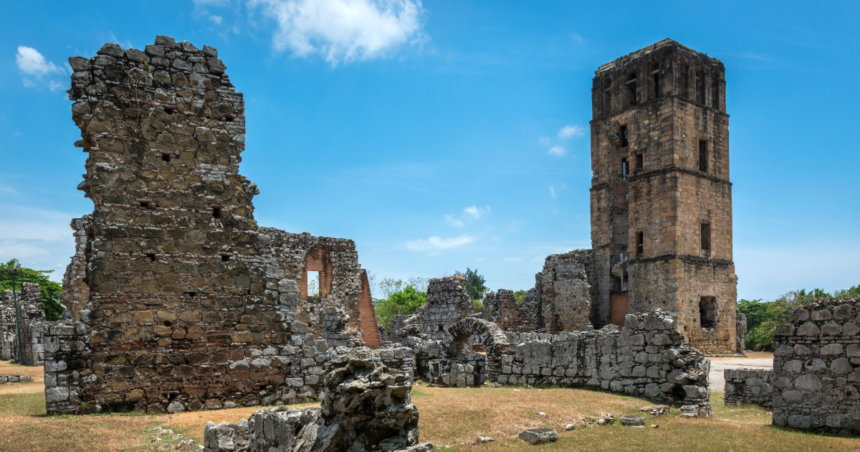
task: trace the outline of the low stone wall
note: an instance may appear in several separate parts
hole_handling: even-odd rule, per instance
[[[412,380],[408,373],[386,366],[381,359],[383,354],[393,359],[405,350],[385,350],[375,355],[369,348],[363,347],[335,357],[328,363],[324,377],[325,385],[321,408],[309,408],[302,411],[281,407],[257,411],[248,420],[233,424],[220,424],[208,423],[204,432],[204,452],[300,452],[346,451],[359,452],[379,450],[390,451],[433,452],[432,444],[419,443],[418,410],[411,403]]]
[[[31,380],[29,376],[0,376],[0,384],[8,384],[21,382],[22,383],[30,382]]]
[[[480,356],[473,359],[453,359],[455,360],[441,359],[431,360],[428,362],[429,370],[425,377],[430,384],[436,384],[451,387],[480,387],[486,382],[486,359]]]
[[[651,313],[626,315],[623,331],[611,325],[598,331],[563,333],[554,335],[532,333],[508,334],[511,351],[501,357],[501,372],[496,381],[502,384],[544,386],[581,387],[623,393],[664,403],[697,407],[700,415],[709,416],[711,412],[708,376],[710,362],[702,353],[688,345],[675,327],[674,319],[667,313],[659,310]]]
[[[44,378],[45,388],[46,410],[48,414],[76,412],[81,404],[82,393],[84,385],[95,382],[98,378],[91,369],[93,350],[88,346],[90,329],[84,322],[59,322],[45,322],[44,333],[45,362],[44,366],[45,374]],[[123,372],[122,367],[118,367],[116,371]]]
[[[845,431],[860,432],[860,298],[843,298],[839,299],[819,299],[793,312],[791,322],[777,327],[775,337],[774,369],[775,375],[774,385],[776,392],[773,401],[773,423],[777,426],[819,431],[841,432]]]
[[[43,323],[46,317],[41,304],[40,288],[37,284],[29,283],[24,283],[16,298],[11,290],[3,291],[0,297],[0,359],[7,360],[14,360],[24,365],[33,366],[42,365],[44,361],[43,338]],[[13,299],[17,298],[17,311]],[[21,344],[18,340],[20,334]]]
[[[774,370],[752,369],[740,368],[742,369],[728,369],[724,370],[725,387],[725,405],[732,405],[753,404],[768,408],[772,408],[774,391],[773,385],[774,379]]]

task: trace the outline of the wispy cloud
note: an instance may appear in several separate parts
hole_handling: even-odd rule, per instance
[[[220,25],[223,21],[223,17],[218,15],[210,15],[209,18],[210,21],[217,25]]]
[[[577,125],[566,125],[560,129],[557,135],[559,139],[566,140],[572,137],[581,137],[585,135],[585,129]]]
[[[563,156],[567,153],[566,149],[562,146],[554,146],[549,150],[549,154],[561,157],[562,156]]]
[[[459,236],[450,238],[443,238],[436,236],[429,237],[428,239],[420,239],[418,240],[405,242],[405,248],[415,251],[431,251],[451,248],[461,246],[475,241],[477,237],[464,234]]]
[[[549,189],[550,193],[552,198],[556,198],[556,192],[554,187],[550,186]]]
[[[34,88],[47,88],[53,91],[59,89],[64,85],[53,77],[63,75],[67,72],[61,67],[51,62],[46,60],[44,56],[34,48],[25,46],[20,46],[17,48],[16,63],[22,77],[22,83],[25,87]]]
[[[267,17],[277,22],[277,30],[273,37],[273,45],[278,52],[288,50],[300,58],[320,53],[332,64],[357,60],[367,60],[383,56],[401,45],[422,40],[422,18],[424,11],[420,0],[249,0],[251,8],[259,7]]]
[[[463,227],[472,222],[480,219],[490,213],[492,207],[488,206],[480,207],[473,205],[463,209],[463,211],[459,217],[454,215],[444,215],[445,221],[450,225],[456,227]]]
[[[582,36],[577,33],[575,33],[570,36],[573,38],[574,42],[578,44],[579,45],[584,45],[588,42]]]

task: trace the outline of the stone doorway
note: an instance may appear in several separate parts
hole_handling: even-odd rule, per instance
[[[622,292],[612,292],[610,295],[610,319],[611,323],[617,326],[623,326],[624,324],[625,316],[629,313],[628,298],[628,294],[627,290]]]

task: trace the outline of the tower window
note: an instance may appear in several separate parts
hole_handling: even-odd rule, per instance
[[[660,85],[660,68],[659,63],[655,61],[652,64],[651,70],[649,74],[651,78],[651,84],[653,85],[653,89],[654,97],[656,98],[661,96]]]
[[[621,165],[621,174],[623,179],[626,180],[628,176],[629,172],[629,163],[627,158],[622,158]]]
[[[640,232],[642,231],[636,233],[636,252],[637,256],[643,256],[644,254],[644,232]]]
[[[156,254],[152,253],[147,253],[146,255],[150,262],[154,262],[156,259]]]
[[[680,68],[679,73],[680,80],[677,84],[679,88],[679,95],[685,98],[688,98],[689,84],[689,78],[687,60],[681,56],[679,63]]]
[[[704,72],[701,65],[696,65],[695,72],[696,92],[697,94],[696,101],[702,104],[705,104],[705,81]]]
[[[636,165],[635,170],[641,170],[644,166],[644,158],[642,153],[638,153],[640,154],[636,154]]]
[[[717,80],[717,74],[714,70],[711,73],[711,82],[713,91],[712,100],[712,107],[719,109],[720,107],[719,99],[720,95],[719,90],[719,84]]]
[[[629,145],[628,138],[628,129],[627,125],[623,125],[621,126],[620,127],[620,138],[621,136],[620,145],[622,147],[626,147]]]
[[[715,297],[701,297],[700,300],[699,310],[700,314],[700,323],[702,328],[714,328],[717,320],[717,306]]]
[[[162,154],[162,161],[165,163],[169,163],[171,160],[171,156],[168,154]]]
[[[711,229],[709,223],[701,223],[701,249],[704,251],[711,251]]]
[[[635,70],[628,75],[628,79],[625,83],[628,91],[628,104],[631,106],[635,106],[637,102],[636,96],[637,86],[637,80]]]
[[[213,207],[212,210],[214,219],[215,218],[221,218],[222,216],[222,212],[220,207]]]
[[[698,161],[699,171],[706,172],[708,171],[708,145],[707,147],[708,142],[705,140],[699,140],[699,156]]]
[[[611,111],[611,80],[608,76],[603,79],[603,86],[602,84],[603,92],[603,110],[606,115]]]

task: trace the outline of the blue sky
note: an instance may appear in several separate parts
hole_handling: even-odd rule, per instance
[[[0,260],[18,257],[28,266],[56,270],[59,279],[74,250],[69,220],[92,211],[92,203],[75,189],[84,171],[85,154],[72,145],[79,137],[64,90],[69,86],[68,56],[92,57],[105,41],[142,49],[160,33],[218,49],[233,82],[246,98],[247,145],[240,171],[260,187],[255,214],[260,225],[355,240],[362,265],[378,277],[437,277],[470,267],[479,269],[491,288],[530,289],[546,255],[590,246],[589,204],[590,168],[589,132],[591,79],[599,65],[668,37],[725,62],[734,206],[734,254],[739,281],[739,297],[771,299],[791,289],[821,287],[830,290],[860,284],[860,185],[858,179],[857,107],[860,103],[860,2],[557,2],[370,0],[260,0],[154,1],[3,2],[0,32]]]

